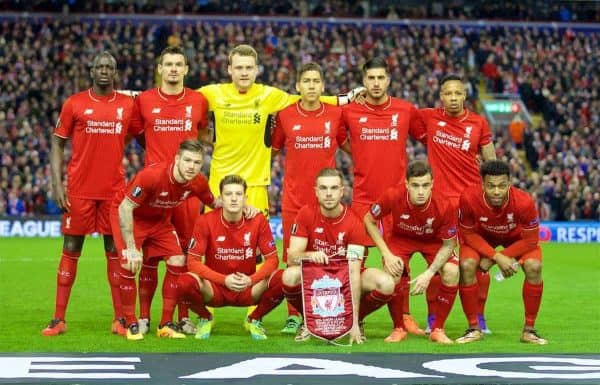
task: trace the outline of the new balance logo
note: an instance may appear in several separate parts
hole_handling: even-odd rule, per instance
[[[366,117],[360,117],[359,122],[360,123],[366,123],[368,120],[368,118]]]
[[[410,217],[410,215],[408,214],[403,214],[399,217],[402,219],[409,219]]]
[[[225,236],[218,236],[216,239],[217,242],[224,242],[226,238]]]
[[[315,233],[319,233],[320,234],[324,232],[324,229],[322,227],[319,227],[315,228]]]
[[[441,127],[445,127],[446,126],[446,122],[442,121],[440,121],[436,124]]]
[[[161,108],[153,108],[151,112],[153,114],[157,114],[161,112]]]
[[[84,115],[91,115],[93,113],[93,109],[87,109],[84,111]]]
[[[169,193],[166,191],[164,191],[160,193],[159,196],[164,197],[164,196],[168,196]]]
[[[292,127],[292,131],[299,131],[301,129],[301,125],[297,124]]]
[[[480,222],[487,222],[488,220],[488,218],[486,217],[481,217],[479,218]]]

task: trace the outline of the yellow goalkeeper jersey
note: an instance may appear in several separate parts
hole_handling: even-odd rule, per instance
[[[219,182],[225,175],[234,174],[242,176],[249,186],[265,186],[270,184],[271,136],[275,114],[280,110],[294,103],[300,99],[300,95],[291,95],[277,88],[260,84],[254,84],[246,93],[240,93],[232,83],[206,85],[197,90],[207,98],[209,105],[209,118],[213,125],[213,140],[214,146],[210,169],[210,180]],[[336,104],[338,99],[334,96],[321,98],[326,103]]]

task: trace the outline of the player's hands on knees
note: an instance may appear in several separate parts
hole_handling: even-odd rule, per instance
[[[491,259],[483,257],[483,259],[482,257],[479,264],[479,268],[483,271],[488,272],[491,267],[492,267],[494,263]]]
[[[418,295],[423,294],[429,285],[430,281],[434,274],[428,269],[422,273],[414,279],[409,282],[413,286],[410,292],[411,295]]]
[[[499,252],[495,254],[494,259],[496,262],[504,277],[510,277],[514,275],[518,270],[518,266],[517,261],[513,258],[509,257]]]
[[[403,262],[401,258],[394,255],[388,255],[384,257],[384,270],[393,276],[398,276],[402,275],[403,270],[404,266]]]
[[[245,205],[243,208],[243,214],[245,218],[250,219],[254,217],[259,214],[260,214],[260,210],[254,207],[249,205]]]
[[[364,342],[362,335],[359,328],[358,323],[355,323],[351,329],[349,333],[349,341],[350,345],[353,345],[353,343],[359,344],[363,344]]]
[[[127,260],[127,264],[126,262],[127,269],[134,273],[134,274],[138,272],[141,268],[143,260],[143,256],[140,250],[133,248],[128,248],[123,251],[123,255]]]
[[[241,277],[238,272],[227,275],[225,279],[225,286],[230,290],[235,292],[239,292],[243,291],[246,287],[246,282],[243,277]]]
[[[309,254],[309,260],[314,263],[321,264],[328,264],[328,256],[322,251],[316,251]]]

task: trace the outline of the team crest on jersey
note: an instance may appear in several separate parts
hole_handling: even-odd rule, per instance
[[[116,120],[122,120],[123,118],[123,112],[124,108],[122,107],[120,107],[116,109]]]
[[[185,107],[185,118],[191,118],[192,116],[192,105],[189,105]]]
[[[337,242],[338,244],[342,245],[344,244],[345,232],[340,232],[338,233]]]
[[[132,191],[131,195],[135,198],[139,197],[142,193],[142,188],[138,186],[135,186]]]
[[[510,223],[514,223],[514,213],[507,213],[507,221],[510,225]]]
[[[243,237],[244,242],[244,246],[250,246],[251,232],[246,232]]]
[[[465,129],[464,137],[466,138],[470,138],[472,130],[473,127],[471,126],[466,126]]]
[[[397,127],[398,125],[398,118],[399,114],[397,113],[391,115],[391,127]]]
[[[430,234],[433,233],[433,223],[435,218],[431,217],[429,218],[428,219],[427,217],[424,231],[426,234]]]
[[[324,124],[324,131],[326,135],[329,135],[331,131],[331,123],[330,121],[326,121]]]
[[[378,204],[373,204],[371,207],[370,211],[373,216],[378,217],[381,213],[381,206]]]

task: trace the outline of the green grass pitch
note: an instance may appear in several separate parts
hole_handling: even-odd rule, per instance
[[[543,244],[545,288],[541,309],[536,326],[541,335],[549,340],[548,346],[531,346],[520,343],[519,338],[523,320],[523,307],[521,297],[522,274],[502,282],[492,281],[487,309],[488,324],[494,333],[483,341],[467,345],[441,346],[432,344],[424,337],[411,336],[401,344],[387,344],[382,341],[391,329],[391,322],[386,309],[381,309],[366,319],[367,343],[351,347],[336,347],[315,339],[302,343],[295,343],[291,337],[280,334],[286,314],[285,306],[280,306],[263,320],[269,337],[267,341],[253,341],[241,327],[246,309],[232,308],[217,309],[213,335],[209,340],[199,341],[189,337],[185,340],[166,340],[149,333],[143,341],[131,342],[110,333],[112,314],[101,238],[87,238],[79,264],[78,273],[67,314],[68,333],[57,337],[44,337],[39,333],[52,316],[54,307],[56,271],[62,239],[43,239],[3,238],[0,242],[0,295],[2,335],[0,342],[0,352],[234,352],[267,353],[403,352],[436,353],[598,353],[600,342],[597,332],[600,328],[600,249],[597,244]],[[458,338],[467,327],[458,297],[447,323],[446,332],[452,338]],[[423,296],[411,297],[411,310],[416,319],[423,325],[425,318],[425,301]],[[153,329],[160,316],[160,283],[153,305]],[[411,263],[412,272],[421,272],[424,266],[420,257],[415,256]],[[371,255],[369,264],[376,267],[379,263],[379,256]]]

